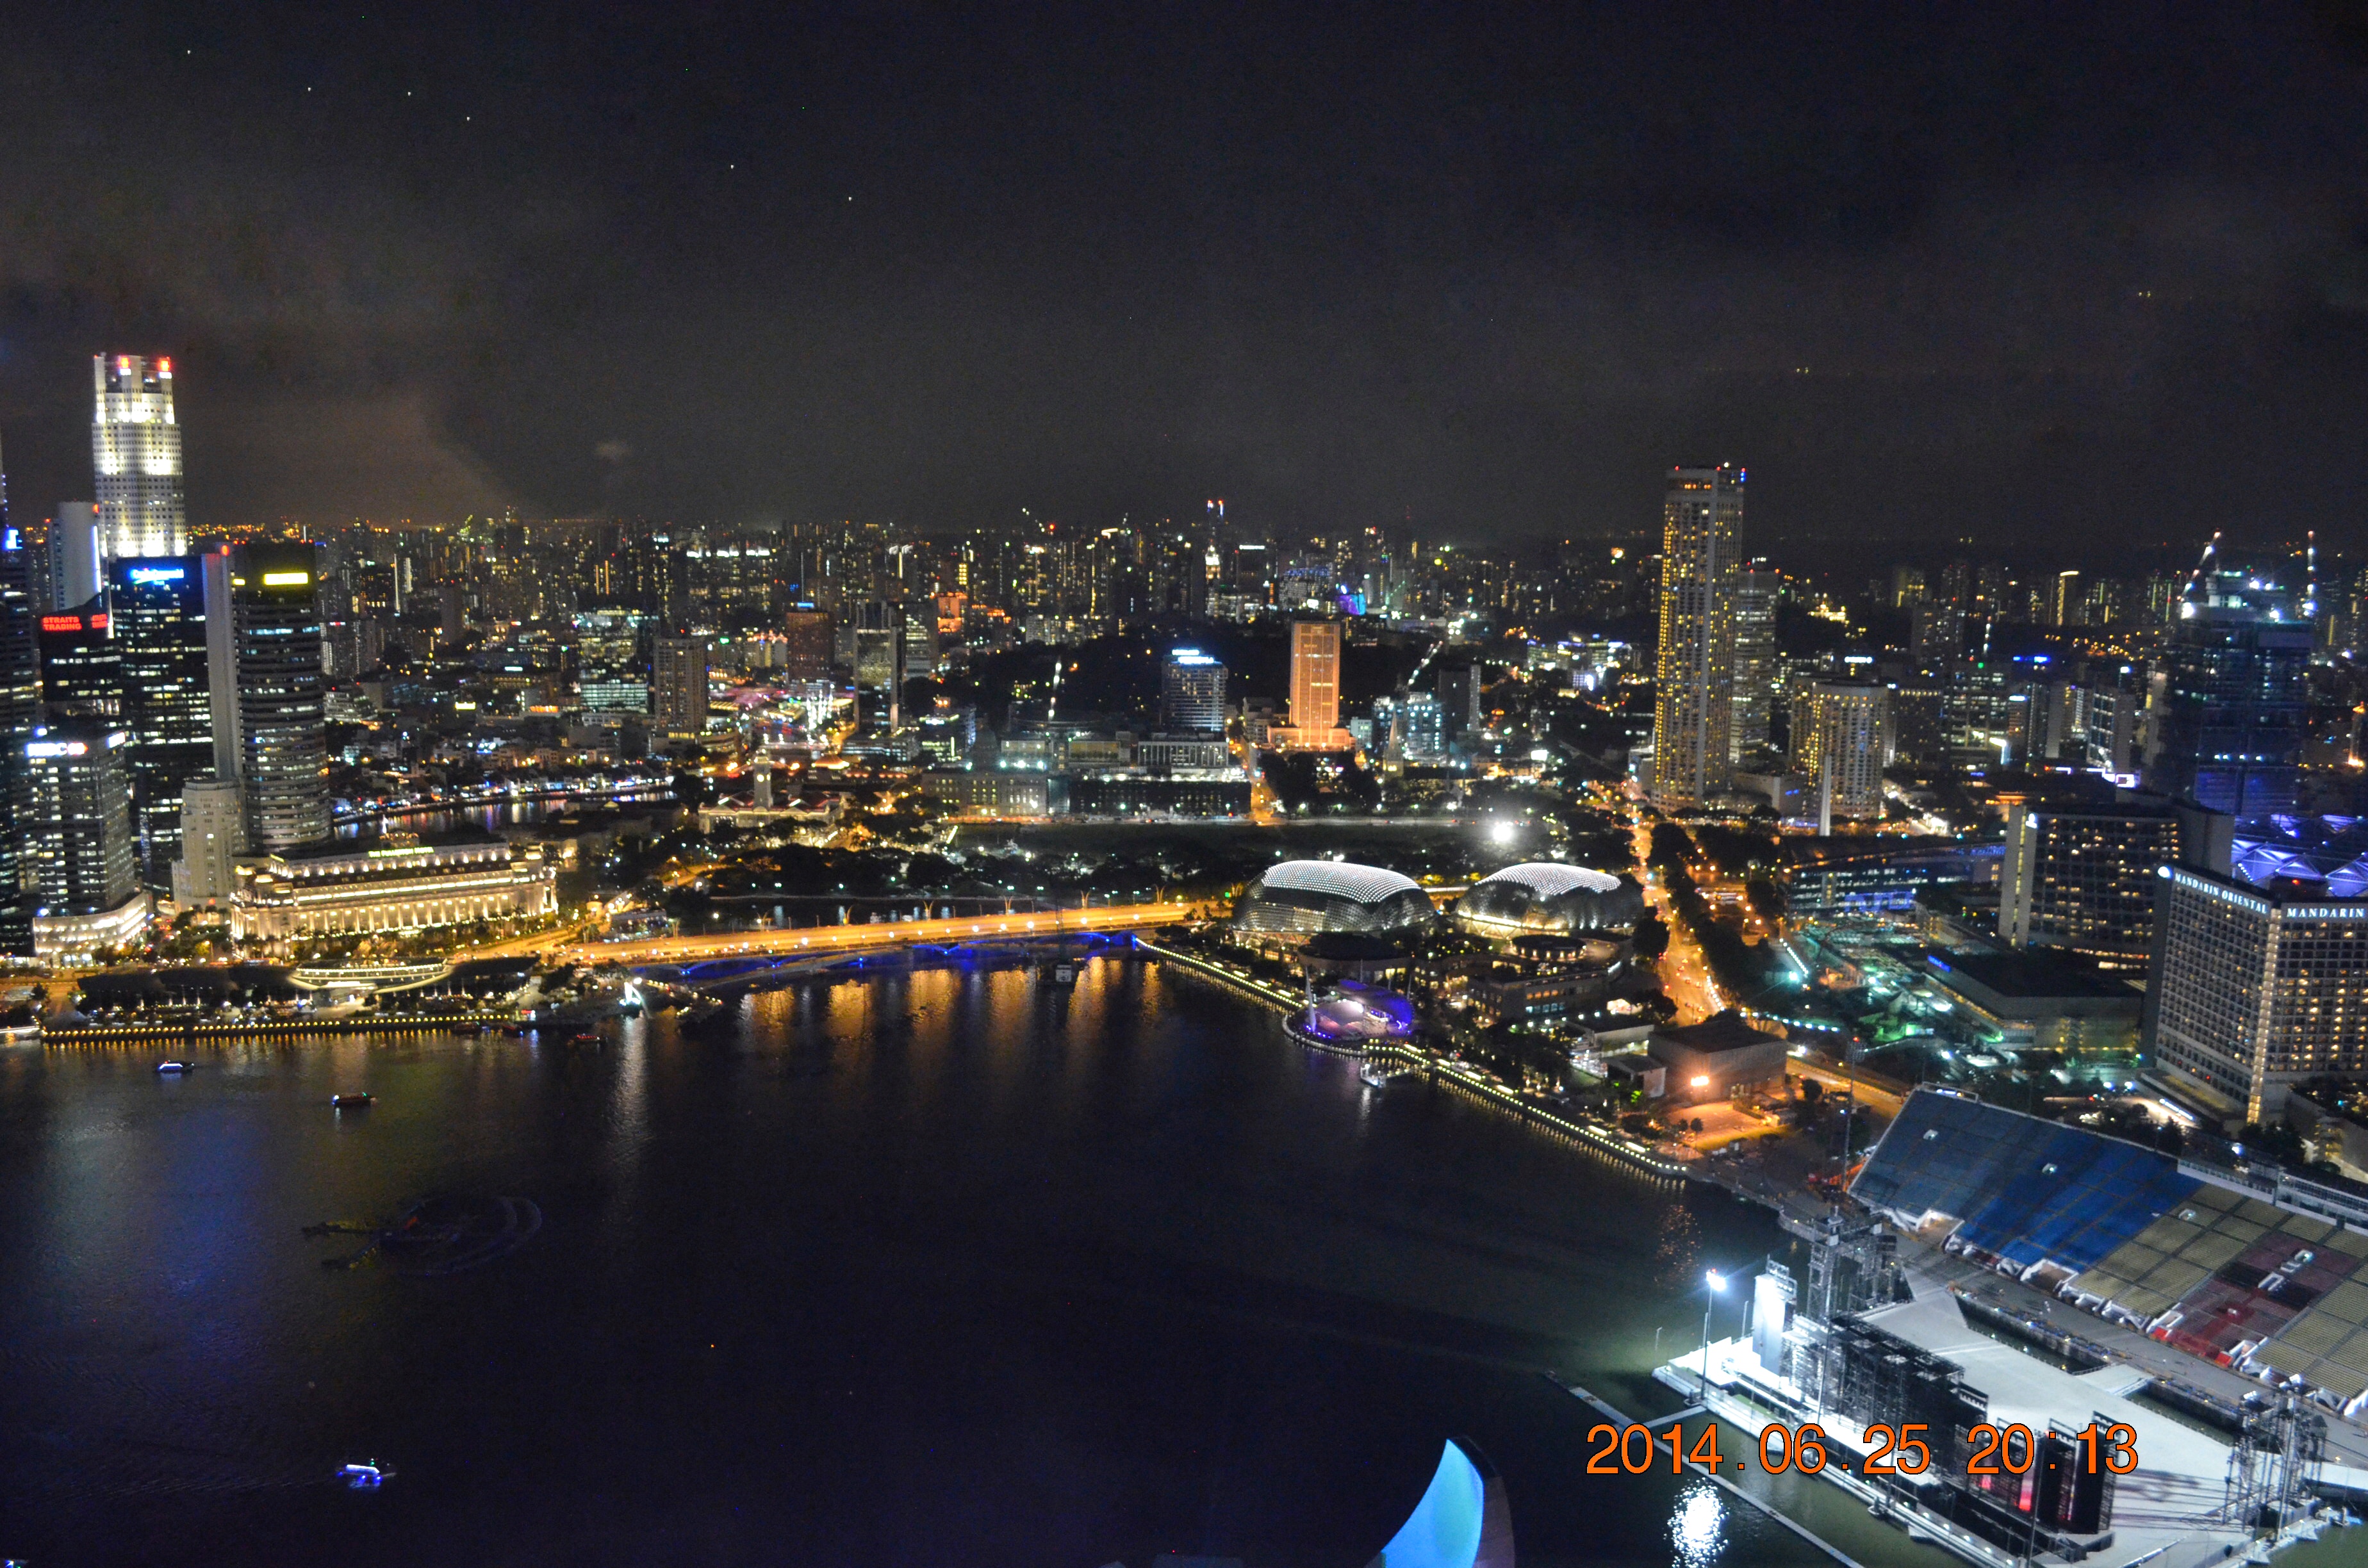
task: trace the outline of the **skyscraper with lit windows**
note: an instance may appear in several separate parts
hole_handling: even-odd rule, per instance
[[[1653,799],[1662,806],[1698,807],[1727,789],[1730,778],[1735,630],[1732,610],[1747,472],[1731,464],[1711,468],[1672,468],[1666,493],[1659,608]]]
[[[313,547],[256,544],[204,556],[202,565],[215,777],[238,784],[245,812],[249,846],[266,852],[296,847],[329,837],[323,633]]]
[[[100,549],[104,558],[177,557],[187,552],[187,538],[181,437],[176,416],[171,360],[128,355],[94,357],[94,421],[92,436]]]
[[[1180,647],[1173,649],[1164,669],[1160,712],[1162,729],[1173,732],[1222,732],[1224,727],[1224,706],[1227,671],[1218,659],[1196,648]]]
[[[2152,705],[2152,736],[2145,766],[2146,785],[2151,790],[2245,818],[2295,810],[2309,705],[2309,663],[2315,637],[2309,619],[2278,586],[2231,571],[2209,574],[2180,603],[2159,665],[2161,684]]]
[[[181,808],[185,786],[214,767],[213,724],[201,557],[123,559],[108,563],[108,588],[123,692],[122,718],[132,737],[128,763],[132,792],[133,820],[143,879],[159,891],[169,886],[170,864],[179,856]]]
[[[6,524],[4,492],[0,492],[0,811],[17,830],[0,834],[0,953],[25,955],[32,952],[32,900],[24,880],[26,865],[23,825],[30,820],[31,798],[25,750],[41,720],[35,562],[19,534]]]

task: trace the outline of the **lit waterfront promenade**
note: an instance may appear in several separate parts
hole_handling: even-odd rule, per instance
[[[743,931],[705,936],[653,937],[614,942],[571,941],[552,954],[560,961],[582,963],[644,963],[689,961],[742,955],[800,955],[928,943],[957,943],[1000,937],[1021,938],[1154,929],[1209,918],[1205,907],[1198,903],[1156,903],[1110,907]]]

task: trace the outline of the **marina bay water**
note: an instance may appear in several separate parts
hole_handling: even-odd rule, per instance
[[[1762,1210],[1630,1173],[1452,1092],[1409,1080],[1370,1090],[1349,1062],[1288,1043],[1270,1013],[1148,961],[1109,957],[1064,991],[1022,970],[920,969],[759,994],[690,1034],[665,1017],[610,1025],[600,1050],[458,1037],[229,1049],[184,1079],[158,1079],[149,1051],[0,1051],[0,1552],[35,1562],[1148,1564],[1162,1551],[1360,1568],[1414,1505],[1449,1435],[1471,1438],[1506,1473],[1524,1563],[1822,1563],[1814,1548],[1690,1476],[1587,1477],[1592,1412],[1539,1375],[1549,1367],[1641,1415],[1671,1407],[1646,1369],[1697,1341],[1706,1267],[1746,1267],[1790,1244]],[[304,1234],[316,1221],[381,1219],[428,1193],[529,1199],[544,1223],[521,1249],[466,1273],[418,1278],[389,1260],[328,1269],[354,1238]],[[1782,1483],[1804,1521],[1869,1566],[1944,1562],[1816,1483]],[[376,1494],[342,1489],[332,1472],[368,1459],[394,1471]],[[2281,1562],[2358,1561],[2343,1540]],[[333,1112],[332,1092],[372,1092],[368,1111]]]

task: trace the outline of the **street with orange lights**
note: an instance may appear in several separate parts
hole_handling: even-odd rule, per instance
[[[574,942],[553,954],[562,961],[584,963],[644,963],[693,961],[744,955],[791,956],[851,951],[916,943],[959,942],[1000,937],[1019,938],[1153,929],[1207,918],[1206,907],[1197,903],[1155,903],[1109,907],[746,931],[706,936],[653,937],[617,942]]]

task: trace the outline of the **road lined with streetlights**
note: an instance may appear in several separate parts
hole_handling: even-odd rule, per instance
[[[1023,939],[1064,935],[1146,930],[1206,919],[1206,907],[1199,903],[1155,903],[1099,908],[743,931],[709,936],[650,937],[611,942],[573,942],[552,955],[561,961],[583,963],[644,963],[692,961],[738,956],[800,956],[923,943],[960,942],[1001,937]]]

